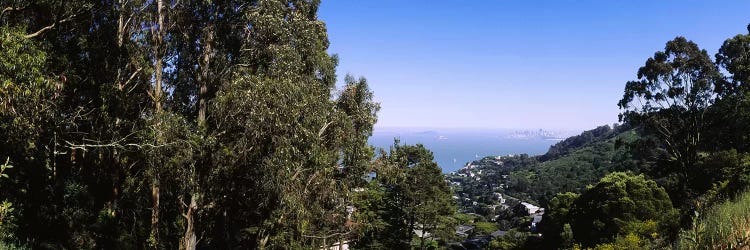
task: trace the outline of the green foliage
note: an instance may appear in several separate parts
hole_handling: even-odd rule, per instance
[[[750,192],[744,192],[735,199],[726,201],[710,208],[705,214],[695,213],[694,222],[692,227],[681,231],[679,236],[678,245],[679,249],[735,249],[750,244],[750,213]]]
[[[432,153],[421,144],[413,145],[401,145],[397,139],[387,154],[384,149],[377,160],[375,172],[377,176],[370,184],[364,194],[371,197],[359,201],[366,202],[356,209],[355,217],[366,218],[365,224],[361,225],[364,229],[363,237],[355,243],[355,248],[408,248],[412,244],[424,249],[439,239],[443,245],[449,240],[454,237],[456,222],[454,218],[456,212],[452,197],[452,191],[445,181],[440,168],[434,161]],[[415,235],[415,230],[426,232],[419,235]]]
[[[544,236],[545,244],[549,247],[561,246],[562,247],[572,247],[573,239],[572,229],[570,223],[573,220],[571,212],[575,201],[580,195],[575,193],[567,192],[557,194],[549,203],[544,215],[540,226],[540,230]]]
[[[6,200],[0,203],[0,241],[10,240],[14,240],[14,232],[16,229],[16,218],[14,214],[14,209],[11,203]]]
[[[636,248],[645,249],[665,247],[676,235],[678,225],[688,226],[691,214],[733,197],[750,185],[748,167],[750,100],[747,95],[749,89],[750,35],[740,34],[725,41],[716,56],[716,62],[694,43],[680,36],[666,43],[665,50],[654,53],[638,71],[637,80],[626,83],[624,95],[618,104],[623,111],[620,117],[627,124],[610,130],[606,125],[557,143],[543,156],[492,157],[473,162],[470,166],[446,177],[454,184],[463,210],[478,213],[489,218],[504,213],[485,209],[498,202],[494,194],[534,201],[547,207],[540,229],[544,236],[545,247],[594,247],[606,249]],[[705,232],[705,225],[693,228],[692,239]],[[671,204],[679,206],[683,213],[680,218]],[[638,176],[623,173],[607,174],[622,171],[646,174]]]
[[[3,96],[1,113],[6,114],[8,113],[17,114],[24,104],[35,106],[40,104],[33,105],[29,100],[36,100],[46,97],[45,91],[49,90],[44,74],[43,69],[44,63],[47,58],[45,53],[39,49],[36,43],[29,39],[24,37],[25,34],[23,29],[6,26],[0,27],[0,49],[4,52],[0,59],[0,66],[3,70],[0,73],[0,95]]]
[[[647,180],[644,176],[618,172],[606,176],[598,183],[575,200],[574,206],[571,212],[572,216],[571,226],[576,240],[586,246],[592,246],[596,244],[610,241],[619,235],[625,235],[633,233],[648,237],[661,235],[668,236],[675,232],[678,211],[673,208],[670,200],[664,189],[651,180]]]
[[[573,246],[574,241],[574,237],[573,233],[572,228],[569,223],[565,223],[562,229],[559,233],[559,237],[560,239],[558,246],[568,248]],[[553,234],[552,235],[548,235],[553,237],[558,236]]]
[[[516,230],[510,230],[504,236],[498,237],[492,240],[489,244],[488,248],[491,249],[505,250],[518,249],[525,249],[526,235],[525,233],[519,232]]]
[[[647,249],[664,246],[676,231],[677,225],[678,211],[674,209],[664,189],[651,180],[646,179],[643,175],[635,175],[628,173],[616,172],[603,177],[599,182],[580,195],[572,193],[558,194],[550,203],[540,227],[544,236],[544,247],[594,247],[598,249],[621,249],[626,246],[631,246],[640,249]]]
[[[467,214],[463,213],[457,213],[453,216],[458,224],[469,224],[473,223],[479,219],[476,215]]]
[[[24,250],[31,249],[25,246],[19,245],[13,243],[5,242],[0,241],[0,249],[11,250]]]
[[[631,130],[620,131],[620,128],[603,133],[601,128],[594,130],[599,132],[585,132],[580,136],[584,137],[588,134],[597,134],[598,136],[579,147],[570,148],[561,146],[557,149],[567,153],[562,155],[546,155],[547,160],[535,165],[527,166],[528,170],[510,172],[510,181],[506,192],[511,195],[519,197],[529,196],[532,200],[536,200],[543,205],[547,204],[555,194],[565,192],[583,192],[588,184],[594,183],[606,174],[617,171],[638,171],[638,164],[628,159],[630,149],[626,147],[616,147],[617,143],[628,143],[638,138],[636,132]],[[557,145],[569,145],[565,140]],[[573,137],[570,141],[578,141]]]
[[[713,148],[721,150],[729,150],[734,149],[744,153],[750,150],[750,140],[748,136],[750,129],[750,104],[747,93],[750,88],[750,67],[748,67],[750,55],[750,33],[740,34],[725,40],[716,55],[716,66],[728,73],[717,91],[720,97],[708,111],[707,115],[712,121],[704,130],[706,141],[706,148]]]
[[[568,192],[583,192],[588,184],[594,183],[607,174],[616,171],[631,171],[638,172],[643,164],[633,159],[633,149],[629,144],[639,139],[639,132],[621,124],[613,129],[606,125],[565,140],[552,147],[549,153],[541,156],[515,155],[517,156],[488,157],[471,163],[472,168],[466,168],[445,176],[449,181],[456,183],[454,190],[460,199],[459,204],[463,211],[477,213],[490,219],[505,212],[489,208],[500,201],[495,193],[504,195],[509,206],[513,207],[516,198],[530,201],[546,206],[557,193]],[[471,174],[478,175],[479,179],[460,176]]]
[[[495,223],[491,222],[478,222],[474,223],[475,228],[474,229],[474,233],[480,235],[488,235],[498,230],[499,229],[497,225]]]
[[[697,187],[701,187],[702,194],[692,201],[696,209],[702,210],[719,202],[735,196],[750,185],[750,154],[746,153],[740,153],[734,149],[729,150],[706,153],[702,160],[699,164],[702,178],[695,181],[692,185]]]
[[[660,246],[673,233],[675,212],[665,190],[643,176],[611,172],[630,171],[647,173],[668,187],[685,212],[699,210],[732,196],[749,185],[750,103],[748,96],[750,35],[739,35],[725,41],[714,61],[695,44],[680,36],[670,42],[638,71],[638,80],[627,83],[620,105],[626,126],[603,126],[556,144],[543,156],[524,155],[477,160],[476,165],[483,173],[481,180],[451,174],[464,211],[481,213],[479,217],[456,216],[452,192],[431,154],[423,145],[396,145],[378,155],[368,144],[379,109],[366,79],[347,76],[343,88],[336,90],[338,57],[327,53],[329,43],[325,23],[318,19],[319,1],[230,0],[173,2],[164,0],[68,1],[0,1],[0,147],[0,156],[7,159],[0,169],[0,248],[82,249],[197,248],[236,249],[318,248],[348,239],[358,249],[440,248],[453,239],[455,224],[475,223],[479,233],[528,224],[529,217],[518,217],[509,210],[497,209],[498,194],[510,194],[549,208],[541,228],[548,239],[562,246],[574,246],[574,240],[588,247],[637,248]],[[738,236],[727,233],[745,225],[722,216],[748,210],[746,204],[716,206],[717,212],[696,219],[693,242],[709,239],[737,241]],[[492,242],[491,247],[501,249],[527,247],[528,233],[514,233]],[[520,200],[505,196],[513,206]],[[363,177],[375,172],[373,182]],[[497,215],[500,222],[485,222]],[[415,229],[428,233],[415,237]]]
[[[656,149],[663,151],[662,162],[657,171],[650,171],[652,176],[671,178],[677,180],[668,186],[672,191],[673,197],[680,205],[684,205],[686,200],[694,197],[701,188],[691,185],[703,177],[698,170],[699,153],[705,142],[704,129],[711,123],[710,116],[705,115],[725,89],[723,76],[706,51],[699,48],[697,44],[682,37],[678,37],[666,43],[664,51],[656,52],[638,71],[638,80],[626,82],[624,95],[618,104],[623,111],[619,118],[637,127],[642,127],[645,135],[657,138]]]
[[[14,233],[17,228],[16,214],[12,204],[8,200],[4,200],[0,205],[0,243],[7,241],[15,240],[15,235]],[[0,182],[4,179],[8,179],[10,177],[4,172],[8,169],[12,169],[13,167],[10,163],[10,158],[7,158],[5,163],[0,166]],[[10,244],[8,247],[10,248]]]
[[[551,146],[547,153],[542,156],[541,159],[543,161],[550,159],[555,159],[565,155],[571,152],[571,151],[582,147],[593,142],[606,140],[615,132],[610,126],[606,125],[604,126],[600,126],[594,129],[582,132],[580,135],[573,136]]]
[[[389,200],[385,189],[377,179],[369,182],[367,187],[359,192],[355,192],[353,198],[355,210],[353,214],[353,218],[357,223],[355,227],[358,232],[359,237],[355,239],[353,246],[356,249],[388,249],[389,242],[387,236],[388,230],[392,229],[388,219],[394,211],[388,205]]]
[[[379,108],[365,79],[346,76],[344,89],[335,89],[337,57],[329,54],[325,24],[317,18],[319,1],[192,1],[176,4],[164,0],[144,1],[0,1],[3,11],[0,21],[0,136],[0,155],[23,167],[0,169],[2,194],[0,199],[9,201],[18,226],[8,230],[33,248],[111,249],[126,248],[318,248],[330,234],[351,240],[360,236],[354,225],[367,224],[370,218],[351,218],[347,208],[355,204],[353,192],[369,185],[362,178],[373,170],[374,149],[367,145]],[[10,216],[3,215],[3,225],[10,225]],[[379,199],[375,194],[361,199]]]
[[[719,91],[723,96],[739,95],[743,95],[750,89],[748,89],[750,82],[750,67],[747,66],[750,59],[750,30],[748,30],[748,34],[739,34],[724,41],[717,54],[716,55],[716,63],[720,68],[724,69],[731,75],[730,80],[726,82]]]
[[[609,173],[623,170],[638,171],[642,164],[632,159],[633,149],[629,144],[640,138],[638,131],[623,125],[610,129],[607,125],[566,140],[553,147],[557,153],[533,157],[523,156],[489,157],[472,163],[473,167],[470,171],[482,179],[476,180],[471,178],[458,176],[458,174],[468,174],[470,170],[464,169],[455,174],[446,175],[449,181],[459,183],[455,188],[457,195],[462,199],[459,203],[465,211],[478,213],[488,219],[496,219],[499,226],[503,229],[529,227],[528,217],[519,217],[510,209],[504,209],[498,205],[494,210],[483,208],[500,202],[494,193],[499,193],[505,198],[505,204],[513,209],[519,201],[514,198],[536,201],[542,206],[547,208],[541,223],[537,225],[544,238],[544,246],[550,248],[563,246],[572,247],[573,242],[570,211],[578,194],[574,193],[585,192],[587,187]],[[569,230],[567,236],[564,232],[566,223]]]
[[[4,173],[6,170],[14,168],[13,167],[10,163],[10,158],[8,157],[5,162],[5,163],[0,165],[0,179],[9,177],[8,174]]]
[[[627,235],[621,236],[616,237],[613,242],[609,243],[599,244],[591,249],[598,250],[610,250],[633,249],[639,249],[643,250],[648,249],[652,249],[652,247],[647,240],[643,240],[638,234],[628,233]]]

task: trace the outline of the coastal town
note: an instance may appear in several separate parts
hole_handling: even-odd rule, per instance
[[[448,182],[454,191],[453,199],[459,204],[459,213],[463,213],[465,218],[469,218],[456,227],[456,236],[462,239],[461,246],[467,249],[481,249],[489,245],[492,240],[508,236],[519,237],[520,233],[526,237],[532,236],[541,237],[537,226],[542,220],[545,209],[526,200],[508,195],[505,190],[509,180],[509,169],[505,165],[504,160],[508,160],[512,164],[516,164],[515,160],[524,156],[510,155],[506,156],[491,156],[467,163],[463,168],[445,175]]]

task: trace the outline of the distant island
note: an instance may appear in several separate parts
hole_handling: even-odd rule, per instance
[[[581,132],[577,130],[555,129],[463,129],[409,128],[376,128],[369,142],[375,147],[388,148],[392,143],[394,138],[398,138],[401,142],[410,144],[421,143],[430,148],[434,155],[436,161],[446,173],[457,169],[486,155],[501,155],[526,153],[531,154],[543,154],[555,143]]]

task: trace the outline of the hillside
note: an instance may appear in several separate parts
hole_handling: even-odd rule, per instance
[[[746,249],[750,241],[750,214],[746,211],[750,210],[750,190],[737,195],[736,199],[729,199],[709,209],[702,215],[698,214],[692,228],[683,230],[680,234],[679,246],[683,249]]]
[[[624,145],[638,137],[637,132],[626,126],[602,126],[566,139],[556,144],[544,155],[531,156],[527,155],[489,156],[469,163],[461,169],[446,175],[455,191],[456,198],[460,199],[459,206],[464,211],[487,216],[494,214],[497,207],[511,207],[507,200],[521,200],[543,206],[557,193],[566,192],[580,192],[607,174],[616,171],[638,171],[637,165],[631,158],[629,149]]]

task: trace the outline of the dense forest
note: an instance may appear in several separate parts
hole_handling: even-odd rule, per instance
[[[261,249],[318,248],[340,242],[356,241],[363,245],[388,236],[390,246],[412,243],[406,229],[441,230],[431,222],[454,211],[447,186],[431,154],[422,147],[395,145],[393,150],[379,155],[367,143],[379,109],[365,79],[346,76],[344,86],[336,87],[337,56],[328,54],[327,26],[316,17],[320,1],[203,1],[129,0],[95,1],[7,1],[0,1],[0,137],[0,191],[0,248],[69,249],[211,248],[216,249]],[[383,207],[366,207],[370,202],[359,199],[377,199]],[[363,177],[378,172],[376,182]],[[383,228],[385,218],[394,225]],[[370,214],[386,210],[388,215]]]
[[[625,83],[624,94],[618,103],[622,125],[600,127],[562,141],[540,156],[488,157],[475,164],[486,169],[480,176],[443,175],[431,152],[422,145],[403,145],[397,138],[387,150],[367,145],[380,110],[366,79],[346,75],[337,87],[337,55],[330,55],[326,24],[318,19],[319,0],[110,0],[32,1],[0,0],[0,176],[0,248],[19,249],[316,249],[346,246],[358,249],[405,249],[468,248],[471,237],[493,237],[485,247],[495,249],[539,248],[652,249],[656,248],[709,249],[746,248],[750,242],[750,195],[750,32],[727,39],[714,57],[687,38],[677,37],[645,61],[633,81]],[[514,200],[512,206],[483,206],[505,197]],[[458,232],[469,223],[472,233]]]

